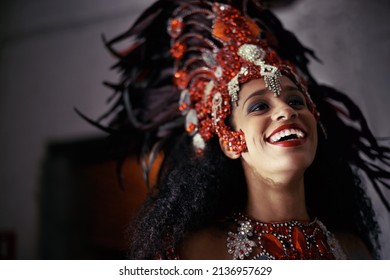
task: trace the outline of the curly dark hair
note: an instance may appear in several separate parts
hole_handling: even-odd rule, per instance
[[[191,136],[182,135],[165,157],[164,168],[160,171],[161,175],[153,192],[149,195],[141,209],[137,219],[133,222],[131,231],[133,237],[131,247],[130,258],[139,259],[156,258],[156,252],[164,254],[167,248],[163,241],[169,235],[172,246],[177,247],[182,240],[185,233],[196,230],[216,222],[242,207],[246,197],[245,178],[239,161],[231,161],[221,152],[217,139],[213,139],[205,150],[203,156],[198,156],[194,153]]]

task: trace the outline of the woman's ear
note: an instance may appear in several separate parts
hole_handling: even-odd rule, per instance
[[[236,159],[240,158],[241,154],[241,152],[237,151],[230,146],[221,138],[219,138],[219,144],[221,148],[221,149],[226,156],[232,159]]]

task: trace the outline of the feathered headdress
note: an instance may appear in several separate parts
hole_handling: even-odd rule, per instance
[[[145,11],[128,31],[105,43],[108,49],[119,61],[112,67],[120,71],[120,81],[114,84],[106,83],[115,92],[110,99],[111,107],[97,122],[89,121],[119,138],[142,137],[142,142],[139,147],[143,161],[144,174],[147,181],[150,169],[157,154],[175,140],[177,136],[186,133],[192,135],[195,148],[202,149],[210,137],[216,135],[223,138],[232,149],[241,150],[245,149],[245,139],[241,131],[232,131],[225,123],[225,118],[231,113],[231,106],[238,98],[239,85],[251,79],[263,77],[268,88],[278,95],[280,90],[278,80],[280,75],[286,75],[299,86],[306,95],[310,110],[317,116],[317,111],[321,113],[321,122],[326,130],[328,143],[334,147],[341,156],[364,173],[371,182],[386,207],[390,212],[390,206],[383,192],[389,188],[390,173],[386,171],[390,164],[390,149],[380,145],[371,132],[359,108],[345,95],[331,88],[319,85],[308,71],[309,57],[316,58],[313,52],[302,45],[292,33],[284,29],[280,21],[257,0],[235,1],[160,0]],[[124,49],[117,49],[116,44],[127,41],[129,46]],[[108,121],[108,125],[103,125],[103,121]]]

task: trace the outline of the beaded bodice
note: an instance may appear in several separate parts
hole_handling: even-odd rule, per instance
[[[227,245],[228,253],[233,255],[233,259],[345,259],[345,255],[337,241],[334,237],[319,220],[316,219],[309,223],[305,223],[297,221],[291,221],[280,223],[263,223],[252,219],[240,213],[235,215],[234,220],[238,225],[237,232],[228,232]]]

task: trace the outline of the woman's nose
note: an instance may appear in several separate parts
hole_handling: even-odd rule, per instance
[[[275,108],[275,111],[273,115],[272,114],[272,119],[275,121],[286,120],[293,119],[297,118],[298,114],[298,112],[293,108],[287,104],[283,104],[285,103],[282,104]]]

